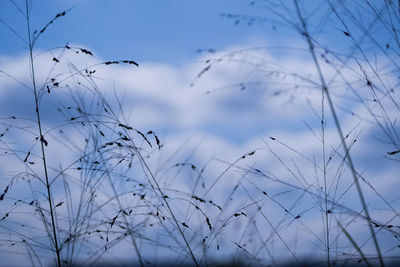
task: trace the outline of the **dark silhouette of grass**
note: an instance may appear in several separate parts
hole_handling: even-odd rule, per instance
[[[392,88],[386,77],[398,73],[398,26],[400,14],[394,1],[383,1],[380,7],[368,1],[362,3],[363,10],[372,16],[371,25],[365,25],[350,3],[339,1],[323,1],[316,7],[295,0],[291,3],[269,0],[251,1],[251,5],[266,9],[271,16],[263,17],[227,14],[222,15],[239,26],[270,22],[293,29],[305,42],[305,48],[295,50],[310,56],[313,64],[312,76],[272,62],[266,62],[257,57],[260,51],[279,49],[293,51],[287,47],[263,47],[228,51],[204,49],[209,57],[195,79],[204,79],[222,63],[249,65],[259,71],[274,84],[281,86],[270,97],[292,96],[297,99],[302,88],[319,91],[321,99],[319,108],[310,105],[317,123],[304,123],[320,148],[318,159],[281,136],[268,134],[263,137],[264,145],[233,156],[234,160],[228,161],[213,158],[203,164],[193,156],[196,149],[181,158],[179,149],[167,160],[154,162],[167,144],[154,129],[136,129],[126,117],[121,98],[105,96],[98,83],[98,69],[124,64],[135,70],[140,64],[130,59],[102,61],[82,67],[68,60],[68,56],[73,54],[91,61],[97,58],[89,49],[68,44],[39,53],[34,48],[42,34],[48,34],[56,21],[67,15],[70,10],[59,12],[47,24],[32,32],[30,23],[31,1],[25,0],[25,11],[15,1],[9,1],[27,21],[27,39],[0,18],[1,22],[28,46],[31,85],[25,84],[24,77],[14,77],[5,70],[0,70],[3,79],[12,79],[30,94],[24,96],[33,104],[28,113],[8,114],[0,117],[0,149],[13,171],[8,181],[2,181],[0,200],[3,207],[0,212],[1,248],[8,253],[20,253],[30,265],[89,266],[290,266],[377,265],[396,266],[398,259],[392,252],[398,250],[399,231],[397,202],[381,193],[361,170],[357,169],[354,149],[360,136],[357,125],[345,126],[339,122],[343,109],[335,102],[341,98],[352,98],[367,110],[366,114],[354,114],[362,121],[367,121],[382,132],[389,149],[383,157],[398,164],[400,141],[397,124],[399,108],[397,95],[398,83]],[[329,18],[337,18],[332,23],[341,27],[335,30],[353,46],[346,54],[330,42],[318,37],[330,23]],[[266,85],[270,82],[262,78],[252,81],[247,80],[205,91],[209,96],[233,88],[240,94]],[[38,57],[44,57],[53,64],[44,81],[39,81],[35,75]],[[371,44],[387,59],[389,67],[373,63],[373,57],[368,50]],[[369,197],[375,197],[384,203],[386,217],[380,217]],[[383,43],[373,30],[376,24],[391,37]],[[311,243],[315,253],[307,257],[301,247]],[[272,167],[257,161],[266,155],[271,158]],[[331,140],[330,128],[338,131],[339,141]],[[50,114],[45,105],[49,102],[56,105],[55,112]],[[321,217],[320,228],[315,225],[315,213]],[[353,194],[357,195],[361,206],[354,204]],[[367,98],[360,88],[366,88],[370,94]],[[348,87],[345,95],[337,87]],[[354,73],[356,78],[347,78],[348,72]],[[219,174],[209,169],[218,166]],[[57,72],[59,65],[68,69]],[[334,74],[326,75],[328,69]]]
[[[393,68],[389,73],[397,73],[398,67],[394,59],[398,55],[397,51],[388,51],[391,45],[382,45],[379,37],[371,29],[380,27],[381,32],[393,37],[392,41],[396,43],[398,31],[394,28],[399,19],[398,4],[392,1],[383,1],[379,7],[368,1],[362,3],[364,13],[354,12],[357,8],[351,4],[335,1],[318,2],[314,8],[308,4],[295,1],[291,3],[276,1],[261,0],[250,3],[264,9],[270,14],[263,17],[254,17],[246,15],[222,14],[229,19],[233,19],[235,25],[271,22],[275,25],[292,28],[296,32],[306,41],[307,47],[304,51],[310,54],[316,69],[315,74],[319,81],[287,69],[272,62],[262,62],[262,54],[257,58],[258,51],[271,51],[278,47],[262,47],[215,53],[211,53],[205,63],[205,68],[199,72],[203,76],[206,71],[222,62],[240,63],[252,66],[268,77],[275,75],[284,76],[278,83],[283,87],[281,91],[275,92],[273,96],[280,95],[290,83],[285,82],[285,77],[300,79],[303,83],[295,84],[294,89],[310,85],[321,90],[321,111],[318,113],[313,109],[320,122],[320,131],[316,132],[309,124],[305,124],[322,145],[322,164],[298,151],[291,145],[284,144],[281,140],[279,143],[311,164],[321,175],[323,184],[317,187],[308,183],[296,163],[290,163],[275,152],[266,141],[268,149],[297,182],[292,184],[264,173],[260,169],[250,168],[254,174],[263,176],[273,181],[304,192],[312,197],[319,206],[324,219],[324,241],[327,258],[326,263],[329,267],[333,262],[332,253],[337,254],[335,244],[338,240],[338,236],[334,237],[332,221],[335,211],[342,199],[354,185],[362,205],[361,213],[365,213],[364,219],[369,228],[369,238],[361,245],[352,238],[348,230],[354,219],[343,228],[338,220],[339,236],[344,234],[358,254],[366,261],[371,259],[363,254],[363,248],[368,241],[372,240],[376,250],[375,264],[384,265],[384,257],[377,235],[381,230],[369,212],[369,208],[360,183],[366,184],[387,206],[393,213],[392,221],[398,214],[397,209],[390,204],[354,166],[351,150],[357,139],[349,140],[350,133],[344,135],[337,111],[344,108],[337,105],[331,95],[337,97],[331,84],[341,78],[343,86],[350,88],[356,99],[369,112],[370,120],[348,111],[362,120],[369,121],[380,128],[395,152],[398,146],[398,128],[395,123],[397,116],[387,110],[392,109],[399,111],[394,89],[389,90],[385,80],[387,73],[383,74],[372,62],[372,56],[367,47],[365,39],[368,39],[374,48],[385,56]],[[338,24],[343,27],[342,33],[345,38],[349,38],[353,46],[344,54],[338,44],[319,37],[329,25],[331,17],[336,17]],[[360,92],[360,84],[345,77],[344,72],[355,72],[371,91],[375,107],[371,106]],[[326,134],[328,118],[333,120],[341,141],[338,147],[328,147]],[[239,87],[242,91],[257,85],[269,84],[267,82],[250,80],[225,87],[208,90],[206,94],[224,89]],[[349,170],[354,182],[338,197],[339,187],[344,181],[343,174],[345,169]],[[331,171],[335,157],[339,159],[339,166],[332,178]],[[249,179],[247,179],[258,190],[266,196],[265,187],[257,185]],[[328,78],[323,74],[327,68],[332,68],[335,73]],[[359,66],[358,72],[349,63],[353,61]],[[281,47],[282,50],[291,51],[291,47]],[[371,81],[370,75],[374,76],[378,83]],[[361,212],[351,211],[359,217]],[[277,83],[273,77],[269,83]],[[298,215],[294,218],[301,220],[302,216]],[[326,112],[326,104],[331,114]],[[343,149],[344,153],[340,153],[338,149]],[[365,19],[372,24],[365,24]],[[274,137],[270,137],[274,141],[278,140]],[[280,240],[287,246],[285,240]],[[397,233],[393,236],[397,239]]]

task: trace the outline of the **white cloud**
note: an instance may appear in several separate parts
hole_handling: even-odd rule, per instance
[[[269,223],[257,210],[256,201],[262,201],[264,211],[287,242],[297,253],[305,255],[314,249],[310,242],[316,242],[313,232],[322,237],[321,211],[319,205],[323,202],[316,195],[324,193],[318,188],[323,185],[322,167],[319,117],[321,98],[319,88],[298,77],[299,75],[312,79],[313,65],[308,61],[289,57],[282,59],[258,51],[228,58],[225,54],[215,54],[214,58],[224,57],[221,63],[211,61],[212,67],[200,78],[195,78],[204,66],[203,62],[209,57],[199,57],[196,62],[180,66],[141,62],[139,68],[128,65],[99,65],[89,69],[97,71],[92,77],[107,100],[122,119],[113,95],[115,90],[126,116],[128,124],[145,133],[149,130],[155,130],[164,147],[158,152],[152,135],[148,137],[155,151],[147,162],[170,196],[189,197],[197,174],[188,166],[175,169],[174,164],[185,162],[195,164],[199,171],[210,159],[203,176],[206,189],[196,189],[200,197],[218,177],[218,181],[206,197],[221,205],[227,200],[227,205],[219,221],[210,216],[213,227],[220,227],[221,235],[206,244],[214,247],[219,242],[228,246],[222,253],[229,253],[238,247],[230,241],[249,243],[253,254],[272,232],[274,238],[267,243],[277,255],[286,250]],[[374,187],[390,200],[395,197],[396,173],[398,166],[394,164],[374,165],[374,160],[381,157],[382,153],[368,153],[372,133],[376,135],[376,126],[362,122],[349,137],[349,143],[360,133],[359,141],[355,143],[353,156],[360,171],[366,169],[365,174]],[[79,81],[87,87],[90,83],[82,77],[62,80],[70,75],[68,62],[73,62],[78,69],[95,63],[99,59],[72,54],[61,60],[54,73],[63,72],[62,76],[51,74],[48,78],[54,78],[61,83],[42,99],[44,117],[49,117],[44,125],[45,129],[68,120],[69,116],[79,115],[73,106],[68,116],[61,121],[52,112],[56,108],[44,105],[45,101],[74,104],[71,100],[67,100],[66,85],[75,93],[78,87],[72,87]],[[334,150],[343,155],[335,128],[326,105],[328,124],[326,132],[327,159],[334,156],[326,171],[331,194],[338,203],[356,210],[360,209],[354,187],[339,201],[340,195],[352,181],[348,172],[344,170],[341,159]],[[56,131],[49,139],[48,151],[51,165],[56,167],[67,158],[73,160],[76,151],[63,152],[68,142],[59,142],[60,136]],[[19,58],[2,61],[1,69],[27,82],[26,55]],[[186,221],[193,227],[185,232],[195,238],[194,245],[197,251],[201,250],[198,243],[207,233],[203,215],[197,214]],[[44,82],[52,65],[51,55],[38,57],[36,67],[38,80]],[[13,147],[21,150],[21,158],[35,136],[28,134],[29,138],[5,135],[4,142],[19,141]],[[67,136],[77,144],[77,148],[84,149],[84,134],[87,128],[68,128]],[[6,99],[13,99],[17,86],[2,78],[0,86],[1,95]],[[358,119],[350,114],[341,112],[340,117],[345,134],[357,125]],[[375,194],[364,186],[373,213],[382,206]],[[183,220],[186,206],[179,206],[178,197],[170,202]],[[300,198],[302,191],[284,184],[289,183],[317,194]],[[369,116],[359,103],[349,107],[358,114]],[[203,205],[206,214],[217,216],[218,210],[213,206]],[[245,167],[254,167],[270,178],[254,173],[245,175]],[[2,161],[3,176],[9,170],[20,168]],[[88,110],[100,110],[89,97],[86,101]],[[349,212],[336,207],[333,214],[338,218]],[[123,184],[121,180],[116,185],[123,190],[140,190]],[[284,66],[286,73],[278,72],[267,64]],[[244,64],[245,60],[250,57],[257,60],[258,66]],[[334,97],[335,104],[348,105],[346,99]],[[135,179],[146,181],[142,172],[134,174]],[[111,129],[102,128],[108,137],[115,125],[107,124]],[[247,216],[232,217],[232,213],[244,211]],[[238,163],[221,176],[225,169],[237,159]],[[17,117],[31,116],[30,111],[25,110]],[[105,189],[105,182],[103,199],[112,194],[109,189]],[[239,189],[233,195],[232,200],[227,199],[237,185]],[[335,94],[346,93],[346,88],[335,90]],[[226,228],[222,227],[224,220],[232,221]],[[72,192],[74,199],[78,199],[79,192]],[[308,128],[302,120],[311,126],[315,135]],[[254,150],[256,154],[240,157]],[[263,191],[275,198],[269,199],[264,195]],[[284,212],[283,206],[288,209],[293,206],[289,213]],[[318,115],[314,114],[307,102],[314,108]],[[257,228],[251,227],[251,216]],[[113,206],[109,209],[115,212],[119,207]],[[82,85],[79,90],[89,92]],[[394,115],[394,111],[390,109],[387,114]],[[40,155],[37,143],[34,149]],[[98,129],[92,128],[93,132],[98,134]],[[139,205],[140,199],[131,205]],[[246,240],[253,235],[254,241]],[[332,75],[332,71],[327,71],[327,76]],[[300,220],[293,218],[301,214]],[[143,148],[149,148],[144,141]],[[394,243],[389,240],[385,246]],[[250,192],[251,198],[247,195],[246,190]]]

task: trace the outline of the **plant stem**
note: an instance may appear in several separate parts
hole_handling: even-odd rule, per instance
[[[159,193],[161,197],[161,198],[166,205],[167,209],[171,215],[174,222],[185,244],[189,251],[189,253],[193,261],[197,267],[200,266],[198,263],[189,243],[187,240],[185,235],[178,221],[175,216],[174,212],[173,212],[171,207],[166,199],[164,194],[153,173],[147,163],[138,149],[134,149],[145,171],[146,169],[148,174],[149,175],[146,175],[151,185],[155,184],[155,188]],[[130,138],[132,144],[135,148],[137,147],[132,138]],[[129,133],[124,129],[126,134],[129,136]]]
[[[362,251],[354,240],[344,227],[343,227],[339,221],[337,221],[337,223],[346,236],[352,244],[356,249],[360,255],[360,256],[368,266],[372,267],[372,266],[367,260],[367,259]]]
[[[325,127],[326,124],[325,119],[325,95],[323,91],[322,90],[321,111],[322,114],[321,119],[322,143],[323,161],[323,171],[324,189],[325,211],[325,219],[326,237],[327,261],[327,266],[330,267],[330,233],[329,229],[328,208],[328,202],[327,181],[327,165],[326,160]]]
[[[134,247],[136,253],[138,257],[139,263],[141,267],[144,267],[144,263],[135,238],[133,235],[133,231],[126,217],[125,213],[122,213],[123,219],[124,217],[124,222],[129,232],[129,235],[131,238],[132,243]],[[119,209],[122,210],[124,209],[119,197],[117,191],[113,182],[111,178],[110,172],[108,171],[108,167],[106,167],[107,172],[106,173],[110,184],[114,194],[116,200],[118,204]],[[104,159],[102,154],[100,154],[100,156],[102,160],[102,162],[106,162]]]
[[[379,245],[376,236],[375,232],[372,225],[371,220],[363,194],[360,186],[355,168],[351,157],[350,152],[345,141],[344,135],[333,104],[331,97],[320,66],[317,58],[315,52],[314,46],[310,36],[308,32],[305,20],[303,17],[297,0],[293,0],[296,8],[297,14],[302,26],[303,32],[309,46],[309,51],[312,57],[319,76],[323,92],[324,92],[327,98],[330,109],[342,144],[344,149],[345,154],[344,156],[346,159],[354,180],[359,197],[366,217],[371,235],[378,255],[379,261],[381,266],[385,266],[384,265]]]
[[[57,266],[61,267],[60,249],[59,248],[57,238],[57,233],[56,229],[54,212],[53,207],[50,186],[48,175],[45,150],[44,147],[44,138],[42,134],[41,118],[39,111],[39,103],[35,77],[33,55],[33,46],[31,38],[30,22],[29,13],[29,7],[28,0],[26,0],[26,14],[28,35],[29,55],[30,63],[30,67],[31,77],[34,95],[35,101],[35,106],[36,110],[35,110],[37,117],[37,121],[40,138],[41,150],[46,184],[48,201],[49,205],[51,219],[51,223],[53,234],[53,240],[57,258]]]

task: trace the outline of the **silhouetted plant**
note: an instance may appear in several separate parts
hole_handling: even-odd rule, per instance
[[[247,187],[241,182],[249,197],[257,205],[260,215],[272,229],[271,237],[276,236],[296,261],[300,264],[295,252],[280,234],[296,220],[325,249],[327,266],[343,261],[351,261],[356,254],[368,265],[378,263],[383,267],[385,256],[389,262],[399,235],[392,224],[398,215],[397,207],[385,196],[381,194],[356,166],[352,151],[359,136],[355,131],[361,122],[381,130],[382,147],[392,146],[385,157],[390,160],[399,161],[393,157],[399,150],[399,129],[396,123],[399,116],[398,81],[393,81],[399,72],[397,61],[400,47],[398,40],[400,18],[399,3],[395,1],[359,1],[355,2],[337,1],[316,1],[312,3],[294,0],[290,1],[259,0],[249,2],[267,15],[259,16],[236,14],[222,14],[224,18],[232,19],[235,25],[251,26],[258,23],[272,26],[274,34],[269,36],[275,41],[281,29],[287,35],[287,29],[298,34],[293,40],[301,45],[281,46],[269,46],[225,51],[214,49],[198,49],[207,54],[204,67],[199,73],[197,78],[204,77],[205,73],[226,63],[248,65],[250,70],[246,80],[224,87],[206,90],[206,95],[230,88],[242,91],[253,90],[264,87],[271,97],[291,96],[289,101],[300,101],[313,89],[321,92],[320,108],[309,100],[309,105],[315,115],[315,122],[304,122],[311,133],[321,145],[322,153],[315,158],[297,149],[298,144],[286,144],[283,138],[267,136],[265,140],[266,149],[288,173],[294,181],[269,173],[268,168],[243,167],[243,172],[250,177],[246,178]],[[310,71],[308,66],[304,66],[304,70],[297,70],[283,64],[289,60],[272,60],[275,51],[281,51],[294,57],[298,54],[310,57],[314,68]],[[274,225],[262,211],[268,204],[253,194],[248,187],[258,190],[286,213],[282,220]],[[303,216],[314,209],[319,210],[323,219],[323,236],[302,223]],[[288,190],[275,195],[300,195],[291,208],[286,207],[285,200],[273,196],[266,188],[276,182]],[[388,213],[385,219],[370,210],[376,208],[365,196],[363,190],[367,190],[384,203]],[[353,225],[360,226],[359,219],[369,227],[367,237],[361,244],[350,235]],[[265,239],[253,255],[247,250],[251,262],[257,262],[260,250],[265,249],[274,264],[274,258],[267,248],[269,239]],[[344,197],[354,189],[361,203],[361,209],[355,208],[353,203],[343,201]],[[347,240],[356,251],[339,255],[340,243]],[[348,113],[355,118],[353,124],[344,126],[339,117]],[[332,123],[338,134],[339,142],[326,134]],[[296,202],[310,197],[316,205],[307,207]],[[363,252],[369,242],[375,247],[375,254]],[[378,235],[382,238],[387,234],[395,238],[390,242],[379,242]],[[275,151],[283,149],[293,156],[287,157]],[[314,169],[314,183],[308,178],[310,169]],[[278,91],[268,92],[268,85],[273,85]],[[354,103],[363,110],[353,109]],[[262,184],[257,177],[266,178]],[[288,217],[294,220],[284,224]],[[293,209],[303,210],[298,214]],[[350,185],[348,176],[352,176]],[[314,126],[319,122],[319,128]],[[297,164],[292,157],[297,158]]]
[[[383,157],[398,164],[400,144],[397,122],[399,110],[397,91],[399,44],[398,40],[400,17],[397,3],[387,0],[381,3],[369,2],[320,1],[311,3],[262,0],[249,3],[268,13],[264,16],[222,14],[237,26],[273,23],[274,39],[282,27],[293,30],[304,44],[301,48],[275,47],[241,48],[237,50],[200,49],[206,53],[205,65],[194,79],[206,79],[208,73],[226,63],[251,66],[252,74],[234,84],[204,91],[211,97],[223,90],[236,89],[238,94],[274,85],[278,90],[266,91],[271,98],[296,102],[315,92],[319,95],[318,104],[310,101],[309,105],[315,117],[314,121],[305,121],[306,127],[320,148],[320,153],[311,155],[298,144],[291,144],[283,137],[268,132],[264,137],[262,146],[245,151],[230,162],[213,158],[204,163],[191,156],[162,158],[161,153],[168,144],[152,129],[137,129],[126,117],[122,99],[104,92],[100,85],[100,72],[123,64],[135,71],[139,64],[131,59],[100,61],[93,50],[68,43],[57,48],[39,52],[35,46],[42,35],[50,32],[54,24],[73,11],[68,10],[58,13],[45,25],[33,31],[30,20],[33,1],[25,0],[23,9],[16,1],[9,1],[26,20],[27,38],[0,18],[0,22],[12,31],[27,47],[30,79],[15,77],[5,69],[0,71],[3,79],[10,79],[22,86],[17,97],[27,99],[30,104],[0,117],[0,138],[2,162],[6,162],[10,179],[1,181],[0,209],[1,247],[6,252],[16,251],[33,265],[77,266],[108,263],[119,264],[132,259],[141,266],[160,263],[164,259],[173,260],[173,264],[217,265],[229,262],[239,265],[281,265],[288,261],[292,264],[307,265],[302,246],[311,242],[320,250],[312,250],[316,257],[326,253],[326,259],[311,263],[316,265],[353,264],[360,262],[371,265],[395,259],[399,236],[398,211],[395,200],[380,193],[357,166],[358,159],[353,152],[361,135],[358,124],[364,121],[381,131],[385,145],[390,148]],[[296,52],[311,58],[310,69],[293,69],[285,64],[286,60],[274,60],[265,56],[276,50],[291,53]],[[381,200],[385,206],[385,217],[379,215],[368,197]],[[37,76],[39,61],[51,66],[45,78]],[[350,49],[342,47],[325,33],[352,45]],[[344,125],[341,116],[350,113],[356,120]],[[349,103],[363,106],[365,114],[348,107]],[[320,228],[313,224],[317,213],[321,218]],[[362,205],[354,204],[351,193],[356,194]],[[367,238],[359,238],[358,228]],[[337,131],[339,138],[333,136],[331,129]],[[385,61],[376,60],[377,52]],[[367,247],[372,242],[374,250]],[[384,242],[380,238],[392,238]]]

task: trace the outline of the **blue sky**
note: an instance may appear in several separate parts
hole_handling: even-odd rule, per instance
[[[195,56],[196,49],[209,48],[219,49],[254,39],[263,39],[267,28],[259,25],[251,27],[233,27],[234,20],[224,18],[220,15],[224,13],[243,14],[254,14],[255,9],[249,6],[248,1],[184,1],[180,0],[164,1],[111,1],[102,0],[98,1],[35,1],[32,16],[33,24],[37,27],[44,25],[56,14],[64,10],[72,9],[66,17],[56,22],[54,26],[50,28],[47,35],[38,43],[38,48],[47,48],[61,45],[67,42],[84,44],[94,49],[104,58],[133,58],[139,61],[150,61],[180,63],[191,61]],[[22,16],[15,12],[14,6],[7,1],[1,1],[1,16],[9,24],[17,27],[19,33],[25,36],[25,22]],[[21,52],[22,45],[15,36],[2,26],[1,31],[4,40],[9,40],[1,45],[0,52],[14,55]]]
[[[164,146],[158,152],[152,135],[147,135],[153,147],[136,135],[148,164],[168,191],[180,218],[185,218],[190,225],[185,233],[193,238],[197,255],[202,256],[201,239],[209,233],[203,215],[183,216],[179,200],[192,194],[193,169],[177,169],[175,163],[184,162],[207,167],[204,172],[205,188],[193,191],[218,203],[229,203],[219,218],[214,206],[203,206],[205,213],[216,216],[211,221],[219,231],[206,241],[209,257],[249,256],[234,244],[248,244],[248,251],[265,255],[262,260],[292,258],[287,245],[301,257],[314,255],[326,257],[323,198],[324,175],[321,166],[326,162],[327,188],[333,212],[330,222],[334,246],[332,256],[339,260],[344,252],[357,253],[334,220],[342,220],[367,253],[375,254],[364,220],[355,214],[362,211],[349,171],[343,161],[343,153],[326,97],[322,99],[320,80],[304,39],[294,28],[299,25],[292,2],[266,1],[224,0],[107,1],[103,0],[43,1],[37,0],[33,2],[31,17],[32,28],[39,30],[59,12],[71,9],[66,16],[56,20],[40,38],[34,49],[37,84],[43,93],[40,99],[43,124],[49,144],[47,148],[51,177],[57,177],[59,168],[77,160],[77,155],[86,149],[85,136],[100,138],[99,144],[122,137],[116,134],[118,127],[109,121],[88,130],[79,124],[84,118],[76,106],[95,112],[103,112],[91,90],[97,87],[116,112],[118,119],[142,132],[155,131]],[[398,154],[387,154],[399,150],[398,64],[399,57],[396,36],[387,25],[399,23],[398,13],[385,14],[388,9],[377,0],[360,6],[350,2],[343,6],[338,2],[321,1],[301,1],[301,7],[316,46],[316,54],[329,89],[358,172],[367,182],[361,183],[373,218],[387,224],[399,225],[398,174],[400,170]],[[0,134],[2,151],[12,152],[0,157],[0,190],[16,179],[3,203],[7,210],[14,211],[14,201],[23,197],[20,213],[3,221],[3,236],[11,229],[24,233],[30,229],[38,231],[39,240],[46,244],[40,220],[27,230],[20,229],[20,225],[30,208],[31,195],[25,196],[29,189],[21,178],[27,173],[41,173],[39,144],[37,138],[29,70],[28,51],[25,44],[7,26],[25,39],[27,23],[12,3],[23,9],[25,1],[0,1]],[[387,256],[395,255],[398,242],[384,226],[378,237]],[[119,178],[126,174],[144,183],[146,175],[139,163],[134,169],[115,168]],[[129,255],[129,242],[121,242],[104,259],[117,259],[119,254]],[[157,231],[146,233],[150,239],[162,232],[162,240],[179,248],[181,242],[165,235],[161,226]],[[139,63],[139,67],[128,65],[105,65],[100,62],[129,58]],[[182,260],[184,256],[160,247],[159,260],[169,256]],[[151,245],[141,240],[140,245],[149,261],[154,256]],[[54,202],[67,201],[69,196],[57,185]],[[255,20],[228,18],[222,14],[249,14]],[[324,162],[321,121],[324,115],[326,157]],[[74,75],[77,69],[95,71],[90,80],[84,75]],[[116,183],[118,190],[138,190],[122,183]],[[100,195],[106,199],[111,193],[107,184]],[[95,240],[90,248],[103,249],[101,241]],[[92,51],[95,57],[78,52],[82,47]],[[68,213],[64,205],[59,208],[59,218]],[[114,216],[113,206],[100,216]],[[66,172],[73,177],[86,177],[75,173],[75,168]],[[29,151],[34,165],[23,161]],[[374,14],[377,9],[385,20],[376,20]],[[236,189],[238,197],[229,200],[228,195]],[[73,198],[79,200],[79,188],[74,189]],[[252,221],[246,217],[231,214],[244,211]],[[9,251],[7,247],[0,250],[0,258]],[[173,224],[164,224],[173,232],[177,230]],[[289,213],[282,211],[282,205],[291,208]],[[217,252],[218,241],[225,248]],[[278,230],[286,244],[275,235]],[[26,258],[19,258],[19,264],[24,265]],[[17,251],[23,253],[25,246],[19,246]],[[106,134],[104,138],[99,135],[99,128]],[[238,164],[231,168],[229,164],[237,160]],[[73,49],[63,49],[67,42]],[[286,19],[294,24],[284,26]],[[123,260],[136,260],[131,255]]]

